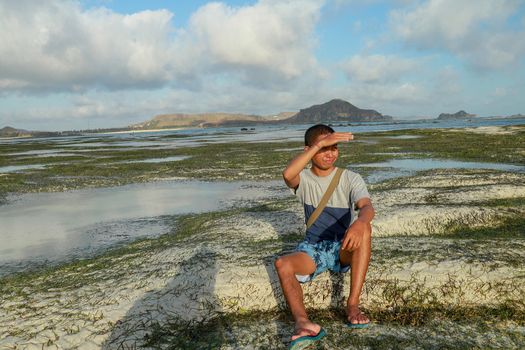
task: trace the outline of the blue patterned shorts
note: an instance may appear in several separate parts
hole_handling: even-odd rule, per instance
[[[303,252],[309,255],[316,265],[316,269],[312,275],[296,275],[297,280],[301,283],[305,283],[310,281],[319,274],[327,270],[344,273],[348,272],[351,266],[341,266],[340,262],[339,253],[341,246],[341,241],[336,241],[325,240],[313,244],[302,240],[295,249],[296,252]]]

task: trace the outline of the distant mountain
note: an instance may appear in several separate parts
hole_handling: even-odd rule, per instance
[[[375,110],[369,110],[361,109],[345,101],[338,99],[334,99],[324,104],[312,106],[305,109],[301,109],[298,113],[294,112],[282,112],[278,114],[269,116],[262,116],[247,114],[217,113],[187,114],[178,113],[158,115],[147,121],[137,124],[128,127],[132,130],[141,130],[162,129],[176,127],[205,127],[228,126],[246,126],[250,125],[280,123],[311,123],[335,121],[354,122],[383,121],[392,121],[392,117],[383,115]]]
[[[444,120],[463,119],[468,119],[476,117],[476,115],[474,114],[470,114],[462,110],[459,111],[453,114],[443,113],[440,114],[437,119],[440,120]]]
[[[21,129],[16,129],[12,127],[8,126],[5,127],[1,129],[0,130],[0,137],[29,137],[33,134],[29,131]]]
[[[75,136],[81,135],[84,133],[81,131],[31,131],[20,129],[18,129],[8,126],[0,129],[0,137],[14,138],[15,137],[54,137]],[[88,130],[85,132],[94,132],[89,130]]]
[[[392,121],[394,119],[389,116],[385,116],[375,110],[361,109],[344,100],[338,99],[334,99],[321,105],[314,105],[305,109],[301,109],[296,115],[286,120],[287,122],[294,123],[315,123],[333,121],[358,122]]]
[[[155,116],[155,117],[148,121],[130,126],[131,129],[160,129],[172,127],[208,127],[228,125],[251,125],[259,123],[265,123],[269,120],[260,116],[254,115],[223,113],[186,114],[179,114],[167,114]]]

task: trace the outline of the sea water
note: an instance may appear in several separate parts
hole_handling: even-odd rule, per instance
[[[106,188],[88,189],[56,193],[46,193],[26,194],[10,197],[6,205],[1,206],[0,215],[0,276],[13,272],[23,270],[32,265],[40,265],[51,264],[76,258],[88,257],[116,244],[128,242],[141,237],[153,237],[170,232],[176,215],[220,210],[254,200],[282,195],[282,182],[273,181],[255,185],[249,182],[212,182],[180,180],[178,181],[163,181]]]

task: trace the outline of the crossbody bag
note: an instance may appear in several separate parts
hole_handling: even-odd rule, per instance
[[[307,229],[311,227],[321,213],[324,209],[333,192],[337,186],[344,169],[340,168],[336,168],[336,173],[332,179],[326,191],[320,201],[319,204],[310,217],[307,223]]]

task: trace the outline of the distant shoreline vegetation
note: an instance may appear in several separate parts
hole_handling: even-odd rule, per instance
[[[61,137],[80,136],[84,135],[88,133],[102,133],[111,132],[126,131],[130,131],[131,129],[127,127],[123,128],[103,128],[93,129],[79,130],[57,131],[31,131],[20,129],[18,129],[8,126],[0,129],[0,138],[34,138],[57,137]]]
[[[158,115],[147,121],[123,127],[60,131],[30,131],[7,126],[0,130],[0,138],[29,138],[81,136],[86,134],[164,130],[178,128],[202,128],[225,127],[247,127],[286,124],[310,124],[321,123],[337,125],[342,123],[348,125],[352,123],[366,123],[370,122],[397,123],[408,122],[401,119],[395,120],[392,116],[384,115],[372,109],[362,109],[340,99],[334,99],[325,103],[308,107],[297,112],[283,112],[269,116],[262,116],[246,114],[219,113],[183,114],[182,113]],[[436,120],[475,120],[502,119],[506,118],[513,119],[525,118],[525,115],[519,114],[508,116],[477,117],[462,110],[452,114],[442,113],[436,118],[421,118],[410,122]]]

